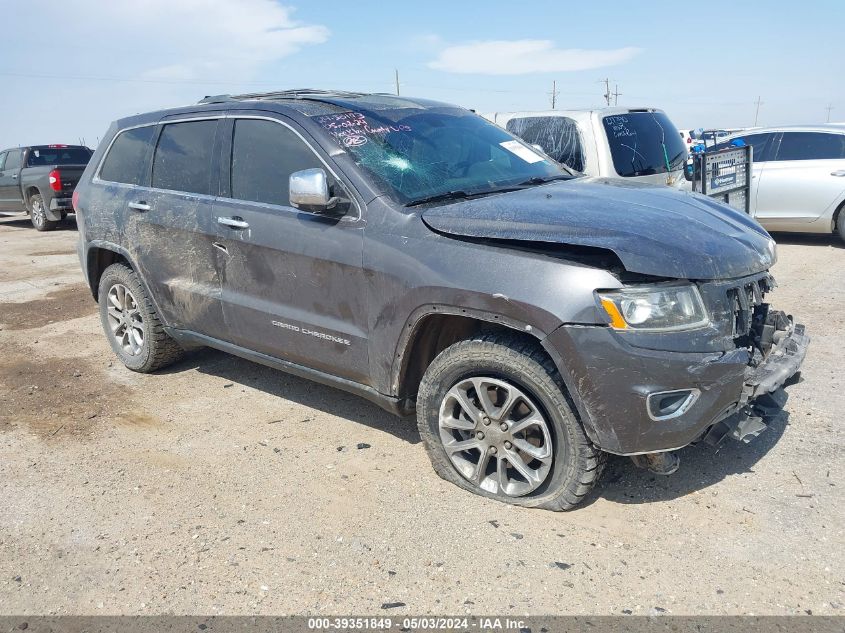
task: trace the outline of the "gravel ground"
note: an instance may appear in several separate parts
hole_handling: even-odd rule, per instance
[[[845,603],[843,564],[843,374],[841,362],[845,345],[845,251],[835,238],[780,236],[780,261],[773,271],[781,285],[771,299],[804,322],[814,338],[800,383],[791,387],[785,414],[753,444],[684,448],[680,472],[660,479],[618,457],[611,460],[598,490],[581,510],[565,513],[518,509],[470,495],[439,479],[431,469],[412,420],[400,420],[355,397],[212,351],[195,352],[178,365],[151,376],[126,371],[111,354],[78,267],[73,222],[53,233],[37,233],[19,216],[0,220],[0,614],[382,614],[461,613],[534,614],[842,614]]]

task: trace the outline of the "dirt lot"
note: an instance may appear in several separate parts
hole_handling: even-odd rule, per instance
[[[799,316],[814,338],[801,383],[792,387],[785,415],[753,444],[685,448],[679,474],[658,479],[621,458],[612,460],[599,488],[583,509],[563,514],[513,508],[464,493],[433,474],[412,421],[398,419],[357,398],[212,351],[199,351],[168,371],[145,376],[126,371],[111,354],[77,264],[73,224],[54,233],[37,233],[21,217],[0,219],[0,614],[294,613],[355,614],[483,613],[512,614],[724,614],[842,614],[845,609],[843,440],[845,320],[845,251],[834,238],[780,236],[780,261],[773,272],[781,284],[772,301]]]

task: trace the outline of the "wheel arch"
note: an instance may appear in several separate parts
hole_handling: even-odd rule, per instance
[[[835,210],[833,214],[832,221],[832,232],[839,230],[845,235],[845,231],[842,231],[839,224],[840,219],[844,219],[842,220],[845,221],[845,204],[845,199],[843,199]]]
[[[411,411],[423,374],[436,356],[448,346],[482,332],[498,332],[526,337],[540,346],[558,370],[564,385],[563,393],[591,440],[595,441],[597,436],[588,410],[581,398],[565,359],[550,343],[546,333],[529,324],[521,322],[505,315],[445,305],[430,305],[416,311],[407,321],[395,355],[391,377],[391,390]]]
[[[24,205],[28,213],[31,212],[30,201],[34,195],[40,195],[44,197],[43,193],[40,190],[35,184],[25,185],[25,188],[23,189],[24,199]]]
[[[85,263],[86,274],[88,285],[94,299],[99,300],[98,294],[100,281],[103,273],[108,267],[116,263],[122,263],[135,272],[144,291],[158,314],[161,314],[155,296],[150,292],[150,288],[141,271],[125,248],[111,242],[99,241],[93,241],[86,246]]]

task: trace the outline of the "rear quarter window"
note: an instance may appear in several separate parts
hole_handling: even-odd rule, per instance
[[[841,159],[845,158],[845,134],[836,134],[816,132],[784,132],[778,148],[776,160],[781,161],[810,160]]]
[[[101,168],[99,176],[103,180],[134,185],[139,185],[142,181],[142,171],[148,149],[155,130],[155,126],[148,126],[128,130],[120,133],[111,146]]]
[[[570,118],[559,116],[547,116],[543,117],[519,117],[510,119],[506,125],[506,129],[526,142],[533,145],[539,145],[547,155],[554,160],[580,172],[584,170],[585,164],[585,159],[581,137],[576,122]]]

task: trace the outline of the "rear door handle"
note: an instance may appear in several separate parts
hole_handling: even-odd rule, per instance
[[[249,224],[242,219],[242,218],[238,216],[232,217],[218,217],[217,222],[222,225],[237,229],[245,229],[249,227]]]
[[[16,174],[12,174],[11,177],[12,179],[16,179],[18,178],[18,174],[14,173]]]
[[[149,211],[151,207],[146,202],[141,201],[139,202],[130,202],[128,205],[129,208],[136,211],[143,212]]]
[[[837,170],[837,171],[830,172],[832,176],[845,177],[845,170]]]

